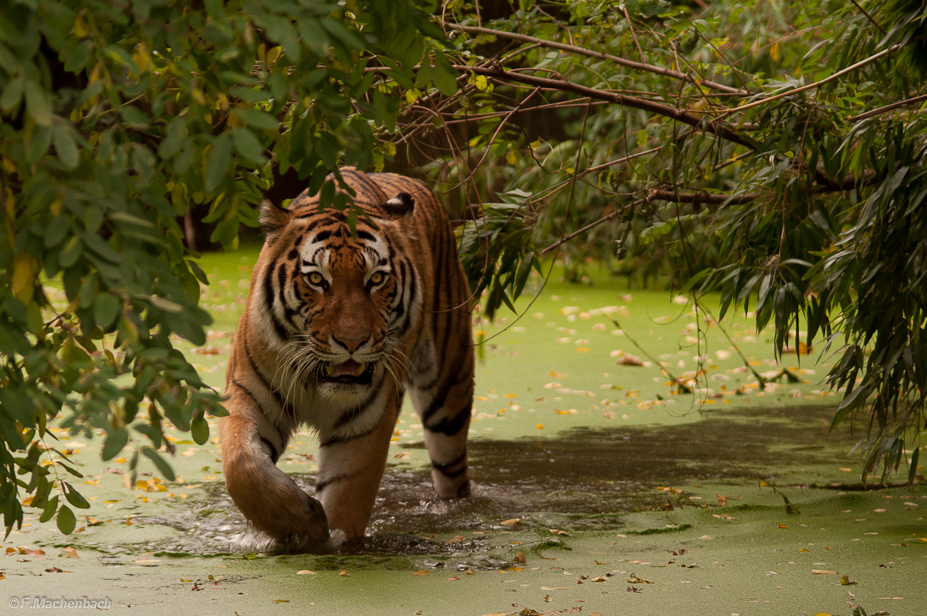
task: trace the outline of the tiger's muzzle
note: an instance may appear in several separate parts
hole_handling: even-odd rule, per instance
[[[329,362],[324,364],[318,372],[317,377],[319,383],[333,383],[351,385],[369,385],[371,384],[376,362],[360,363],[350,359],[340,363]]]

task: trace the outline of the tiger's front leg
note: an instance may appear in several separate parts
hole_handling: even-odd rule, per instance
[[[318,454],[319,471],[317,476],[316,491],[327,515],[331,529],[343,531],[347,540],[363,536],[371,515],[380,483],[385,469],[390,440],[395,428],[398,411],[398,393],[394,390],[389,393],[380,421],[369,431],[355,436],[347,435],[340,436],[320,434],[320,448]]]
[[[273,440],[279,440],[280,436],[272,433],[273,429],[248,397],[235,390],[226,403],[229,415],[220,419],[220,432],[223,466],[227,489],[235,504],[254,527],[276,540],[281,547],[293,551],[324,552],[329,548],[329,530],[325,512],[320,502],[307,494],[287,475],[276,467],[275,459],[280,452],[274,449]],[[269,434],[261,437],[261,428]],[[282,451],[285,441],[279,446]]]

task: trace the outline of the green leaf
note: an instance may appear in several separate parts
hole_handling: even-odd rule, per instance
[[[64,125],[58,125],[52,133],[52,141],[54,145],[59,159],[66,168],[71,169],[76,168],[79,162],[79,152],[77,144],[72,135],[68,127]]]
[[[58,245],[64,238],[70,228],[71,222],[71,216],[62,214],[51,219],[46,227],[43,241],[45,248],[52,248]]]
[[[28,140],[26,148],[26,159],[29,164],[35,164],[44,156],[52,142],[52,131],[50,127],[46,126],[36,126]]]
[[[195,443],[199,445],[203,445],[209,440],[209,428],[208,423],[203,414],[201,413],[194,417],[191,423],[191,435]]]
[[[278,129],[280,122],[268,113],[258,109],[247,107],[238,107],[233,110],[233,114],[250,126],[261,129],[268,130],[274,130]]]
[[[117,317],[120,306],[120,301],[118,297],[111,293],[105,292],[97,295],[94,300],[94,320],[96,325],[108,331],[115,321]]]
[[[72,533],[76,525],[76,520],[75,515],[71,509],[65,505],[62,505],[58,511],[57,520],[57,527],[63,534],[68,535]]]
[[[155,296],[146,296],[146,299],[155,307],[163,311],[170,313],[179,313],[183,311],[183,307],[179,304],[168,299],[159,296]]]
[[[435,85],[441,93],[446,96],[451,96],[455,94],[458,86],[457,82],[458,72],[441,56],[439,56],[434,68],[433,75],[433,81]]]
[[[149,447],[142,448],[142,454],[152,460],[159,471],[168,481],[175,481],[175,476],[173,471],[169,464],[163,459],[157,451]]]
[[[25,80],[21,73],[9,82],[3,90],[3,92],[0,96],[0,110],[9,111],[21,101],[23,94]]]
[[[128,442],[129,438],[129,432],[124,428],[115,428],[107,434],[103,444],[101,457],[106,462],[119,454]]]
[[[24,91],[25,95],[27,112],[33,119],[37,125],[45,127],[50,127],[52,120],[51,102],[49,93],[44,90],[39,84],[31,80],[27,80],[24,85]]]
[[[223,133],[213,141],[213,148],[209,156],[206,173],[205,184],[206,191],[212,191],[216,189],[225,178],[228,165],[231,159],[232,141],[231,136],[227,133]]]
[[[252,131],[246,128],[235,128],[231,133],[235,148],[242,156],[258,164],[263,164],[267,160],[263,153],[263,148],[258,138],[254,135]]]
[[[82,250],[82,246],[79,237],[73,235],[70,240],[67,242],[59,255],[59,264],[64,268],[68,268],[74,265],[81,254]]]
[[[46,502],[44,507],[43,512],[39,519],[39,521],[43,523],[46,522],[52,518],[57,510],[58,505],[59,497],[56,495]]]
[[[196,278],[199,282],[205,285],[209,285],[208,277],[204,271],[201,267],[195,260],[187,259],[186,262],[192,272]]]
[[[90,503],[78,492],[74,489],[72,485],[67,482],[62,482],[65,487],[65,495],[68,502],[75,507],[81,509],[90,509]],[[60,519],[60,512],[59,514],[59,521]]]

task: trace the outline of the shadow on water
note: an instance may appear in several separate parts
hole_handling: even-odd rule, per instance
[[[366,540],[360,545],[349,546],[346,551],[395,554],[439,553],[462,548],[422,538],[426,535],[490,528],[507,519],[519,517],[539,527],[556,527],[577,530],[619,527],[621,514],[660,507],[667,500],[656,486],[685,486],[702,483],[753,483],[760,479],[775,480],[794,470],[817,464],[831,463],[846,452],[855,440],[846,430],[828,431],[834,408],[816,406],[706,412],[699,421],[680,425],[648,427],[574,428],[554,438],[527,438],[515,440],[472,439],[469,447],[473,495],[467,499],[443,501],[434,496],[429,470],[393,464],[386,469]],[[243,550],[232,538],[244,534],[247,525],[220,484],[209,489],[208,496],[169,519],[147,519],[147,523],[164,524],[185,532],[162,544],[155,549],[172,552],[216,553]],[[314,475],[293,475],[299,486],[313,494]],[[259,551],[260,545],[251,542],[249,551]],[[421,449],[422,444],[408,444],[406,448]]]

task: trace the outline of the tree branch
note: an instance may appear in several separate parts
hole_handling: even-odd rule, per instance
[[[731,109],[730,112],[738,112],[759,106],[778,99],[811,89],[817,88],[878,59],[900,48],[903,44],[899,43],[889,48],[875,54],[820,81],[810,84],[744,105]]]
[[[674,202],[695,203],[705,203],[720,204],[724,203],[737,204],[748,203],[762,196],[762,193],[747,193],[735,196],[724,194],[698,192],[690,193],[677,193],[673,191],[657,189],[652,189],[647,191],[647,195],[646,200],[649,202],[657,200]]]
[[[752,149],[756,147],[752,141],[727,125],[720,123],[712,123],[708,117],[701,117],[686,111],[639,98],[586,87],[568,81],[537,77],[508,71],[498,67],[487,67],[455,65],[454,68],[461,71],[469,71],[491,77],[500,81],[509,82],[513,81],[555,90],[571,92],[594,99],[608,101],[619,105],[637,109],[664,116],[684,123],[727,140]]]
[[[885,30],[856,0],[850,0],[865,16],[874,26],[880,30],[883,35],[887,34]]]
[[[627,209],[643,203],[643,198],[630,203],[624,208],[616,210],[606,215],[576,231],[565,236],[556,242],[540,251],[540,257],[555,249],[564,243],[577,236],[584,233],[597,226],[613,218]]]
[[[447,24],[448,27],[472,34],[481,34],[521,41],[595,58],[606,59],[628,68],[657,74],[682,80],[695,85],[700,85],[721,92],[738,95],[746,95],[750,92],[707,80],[699,81],[687,74],[665,68],[639,62],[630,61],[620,57],[575,46],[550,41],[516,33],[494,30],[486,28]]]
[[[887,105],[853,117],[847,118],[847,121],[851,123],[881,114],[903,106],[917,103],[923,101],[927,101],[927,94],[915,97]]]

